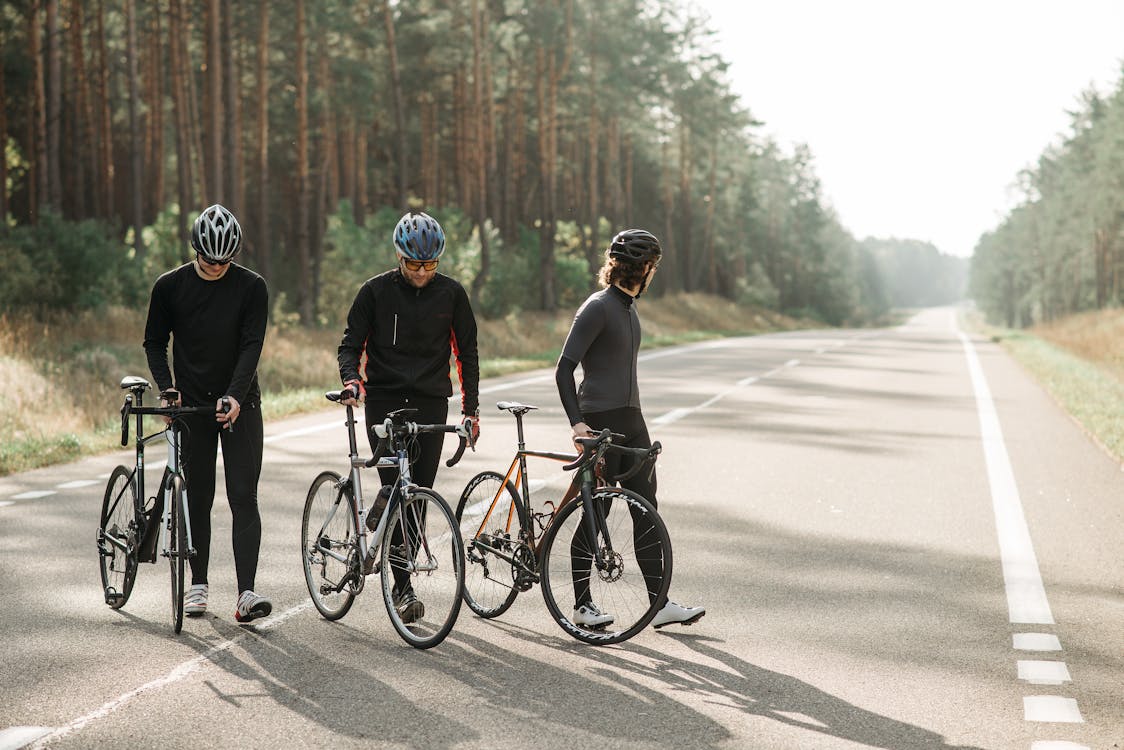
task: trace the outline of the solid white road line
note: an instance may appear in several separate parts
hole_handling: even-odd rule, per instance
[[[97,709],[56,729],[38,739],[32,747],[37,749],[45,747],[50,742],[78,731],[91,722],[106,717],[124,706],[142,694],[168,686],[185,678],[197,671],[215,655],[229,649],[257,631],[272,629],[296,614],[312,606],[313,602],[309,601],[291,608],[274,617],[268,618],[252,630],[248,629],[236,636],[216,645],[202,654],[182,663],[163,676],[110,700]]]
[[[35,499],[56,494],[56,490],[39,490],[35,491],[29,491],[11,496],[11,500],[18,500]]]
[[[0,750],[17,750],[51,732],[52,728],[46,727],[24,726],[8,727],[0,732]]]
[[[74,489],[94,485],[99,482],[96,480],[76,480],[56,485],[57,489]]]
[[[994,403],[974,346],[963,332],[957,331],[965,352],[978,410],[982,442],[990,485],[1009,611],[1010,623],[1054,624],[1054,620],[1045,592],[1014,476]]]

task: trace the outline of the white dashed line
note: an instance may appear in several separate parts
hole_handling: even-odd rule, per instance
[[[1018,650],[1031,651],[1062,651],[1059,639],[1056,635],[1040,633],[1018,633],[1013,635],[1013,647]]]
[[[1046,723],[1084,723],[1075,699],[1058,696],[1026,696],[1024,700],[1024,717],[1026,721],[1030,721]]]
[[[94,485],[98,483],[98,480],[77,480],[55,485],[59,489],[74,489]]]
[[[35,499],[52,495],[57,494],[55,490],[38,490],[36,491],[30,491],[11,496],[11,500],[20,500]]]
[[[1032,742],[1031,750],[1089,750],[1091,749],[1087,746],[1067,741],[1040,741]]]
[[[1019,660],[1017,663],[1018,679],[1026,681],[1032,684],[1045,685],[1058,685],[1072,681],[1065,662],[1036,660]]]

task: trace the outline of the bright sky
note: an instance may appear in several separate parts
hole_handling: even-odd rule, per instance
[[[930,241],[946,254],[970,256],[981,233],[995,228],[1020,196],[1012,187],[1020,170],[1033,166],[1044,149],[1066,131],[1081,92],[1091,86],[1106,94],[1119,82],[1124,52],[1124,0],[691,0],[708,12],[719,33],[719,52],[731,63],[730,80],[745,105],[786,150],[803,141],[812,149],[825,200],[835,208],[843,225],[856,236],[899,237]]]

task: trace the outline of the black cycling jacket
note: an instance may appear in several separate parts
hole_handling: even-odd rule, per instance
[[[341,381],[363,379],[368,396],[451,396],[450,356],[455,356],[462,390],[462,412],[471,415],[478,411],[479,367],[477,347],[477,326],[466,291],[457,281],[438,272],[425,287],[418,289],[409,284],[397,268],[369,279],[362,285],[348,313],[347,326],[337,352]],[[360,368],[364,356],[366,360],[361,377]]]

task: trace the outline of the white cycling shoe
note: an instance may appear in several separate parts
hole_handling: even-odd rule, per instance
[[[272,603],[267,597],[261,596],[250,590],[245,590],[239,595],[235,615],[236,622],[245,623],[258,618],[268,616],[272,610]]]
[[[600,611],[594,603],[590,602],[574,609],[571,620],[576,625],[584,627],[598,628],[607,626],[614,621],[614,617],[610,614]]]
[[[705,607],[686,607],[669,600],[661,610],[656,614],[651,622],[651,626],[658,629],[671,624],[692,625],[705,615]]]
[[[201,584],[192,584],[186,594],[184,600],[184,612],[187,616],[194,617],[202,616],[206,611],[208,603],[208,584],[203,583]]]

